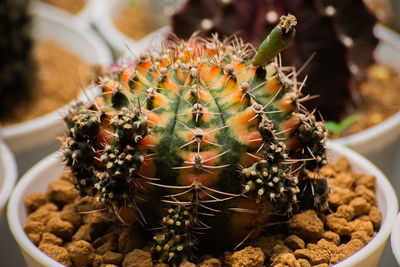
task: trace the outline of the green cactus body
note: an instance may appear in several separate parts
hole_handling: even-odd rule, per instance
[[[309,180],[304,173],[305,169],[314,171],[326,163],[324,152],[325,130],[321,122],[316,122],[313,115],[306,112],[297,101],[300,89],[292,68],[282,68],[277,61],[261,60],[253,66],[250,47],[239,40],[221,42],[216,38],[208,40],[193,38],[186,42],[180,41],[166,43],[161,51],[143,55],[131,64],[119,67],[100,82],[103,92],[102,96],[97,98],[96,103],[86,107],[80,104],[74,107],[66,118],[70,131],[64,143],[66,163],[74,171],[76,187],[84,194],[92,194],[113,209],[122,222],[130,221],[124,212],[126,207],[133,211],[133,216],[147,228],[157,226],[167,207],[173,206],[163,220],[163,231],[155,236],[154,259],[172,263],[177,263],[189,256],[195,240],[194,233],[204,231],[207,235],[195,236],[199,247],[210,249],[231,247],[243,240],[254,237],[271,221],[270,213],[289,215],[302,206],[301,201],[304,195],[300,188]],[[308,196],[314,207],[312,192]],[[259,54],[269,48],[262,47]],[[85,118],[85,123],[81,123],[81,118]],[[278,34],[274,39],[283,37]]]

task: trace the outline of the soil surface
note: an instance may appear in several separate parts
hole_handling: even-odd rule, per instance
[[[24,102],[13,111],[10,111],[10,116],[4,119],[1,123],[6,126],[30,120],[36,118],[53,111],[65,105],[77,97],[82,88],[78,79],[82,80],[82,85],[86,87],[90,84],[91,80],[95,78],[94,69],[86,63],[73,54],[67,51],[59,44],[52,42],[38,42],[34,50],[34,54],[38,69],[38,79],[32,89],[32,95],[29,101]]]
[[[121,9],[119,14],[114,19],[115,26],[122,32],[131,38],[135,40],[139,40],[158,28],[152,21],[151,16],[151,11],[148,5],[141,1],[135,1],[135,3],[127,4]]]
[[[86,4],[86,1],[84,0],[40,0],[42,1],[55,6],[59,8],[63,9],[70,13],[75,14],[76,14],[83,9]]]
[[[360,84],[358,90],[363,103],[361,104],[359,109],[355,113],[357,116],[357,120],[341,133],[340,137],[359,132],[376,125],[382,122],[391,116],[400,111],[400,76],[393,70],[388,67],[381,65],[373,65],[367,70],[367,80]]]
[[[310,266],[328,266],[339,262],[355,253],[368,243],[376,234],[382,222],[381,212],[377,207],[375,192],[375,177],[353,172],[347,159],[343,158],[322,168],[319,175],[327,177],[331,192],[328,202],[330,209],[323,211],[305,210],[293,216],[287,223],[283,223],[277,228],[264,233],[256,239],[245,244],[242,249],[234,252],[227,251],[218,257],[207,255],[200,255],[197,265],[187,261],[181,263],[180,267],[230,266],[234,267],[289,266],[297,267]],[[72,186],[68,172],[64,172],[63,177],[49,184],[46,194],[36,193],[26,196],[25,205],[29,216],[23,228],[31,241],[49,256],[67,266],[120,266],[124,267],[135,266],[151,266],[166,267],[169,265],[151,262],[151,240],[145,238],[144,231],[133,225],[129,226],[120,225],[110,220],[106,213],[100,211],[104,208],[89,197],[79,197],[77,191]]]

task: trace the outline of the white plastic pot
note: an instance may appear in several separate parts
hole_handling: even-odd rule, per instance
[[[61,44],[64,48],[78,56],[84,61],[90,64],[96,64],[107,65],[112,62],[112,56],[110,50],[104,42],[90,27],[90,25],[65,13],[51,14],[46,7],[39,5],[35,5],[33,10],[34,16],[34,38],[42,40],[51,40]],[[50,144],[58,144],[55,140],[55,136],[63,131],[64,125],[60,117],[63,111],[62,108],[53,112],[32,120],[3,128],[2,134],[4,141],[15,154],[23,154],[28,151],[34,151],[34,154],[38,154],[38,149]]]
[[[396,221],[391,234],[391,243],[392,251],[397,261],[398,265],[400,265],[400,213],[397,217]]]
[[[40,251],[27,237],[23,229],[23,225],[27,218],[23,200],[29,194],[40,191],[45,192],[47,186],[51,181],[59,178],[63,170],[59,153],[54,153],[41,161],[37,164],[24,175],[18,183],[10,199],[7,211],[8,223],[11,231],[19,245],[27,264],[29,267],[48,266],[61,267],[62,265],[58,263]],[[329,142],[328,147],[328,157],[332,160],[337,159],[342,156],[346,156],[350,161],[355,171],[373,175],[377,177],[377,185],[376,194],[379,207],[382,213],[382,224],[379,231],[372,241],[355,254],[347,259],[335,265],[339,267],[350,266],[368,267],[376,266],[378,262],[395,221],[398,210],[397,197],[392,187],[387,179],[381,171],[376,168],[373,164],[358,154],[347,148]]]
[[[119,57],[125,54],[129,56],[138,56],[144,51],[150,47],[158,47],[170,31],[170,27],[166,26],[162,27],[139,40],[135,41],[120,31],[115,25],[113,20],[124,6],[124,0],[98,0],[97,13],[94,19],[94,25],[111,46],[117,57]],[[129,52],[127,48],[127,47],[129,47]]]
[[[12,154],[9,149],[4,143],[0,141],[0,220],[3,213],[7,202],[10,195],[15,184],[17,180],[17,168],[15,160]]]
[[[400,162],[400,111],[399,111],[381,123],[358,133],[334,140],[333,142],[346,146],[360,153],[376,164],[389,178],[393,184],[397,192],[400,192],[400,181],[396,182],[399,176],[395,174],[396,168],[396,163]],[[400,76],[400,35],[378,24],[374,29],[375,34],[379,40],[379,44],[376,50],[375,55],[378,62],[394,67]]]
[[[40,6],[41,9],[46,9],[49,13],[54,15],[59,14],[68,14],[76,17],[86,22],[86,23],[90,23],[93,22],[94,18],[96,17],[99,0],[85,0],[86,4],[85,5],[78,13],[74,14],[72,14],[65,10],[50,4],[38,0],[33,4],[37,7]]]

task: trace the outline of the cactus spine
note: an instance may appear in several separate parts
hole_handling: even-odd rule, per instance
[[[92,195],[109,207],[121,223],[136,221],[147,229],[157,227],[162,219],[162,230],[154,235],[153,260],[174,264],[190,257],[194,244],[204,251],[231,247],[252,238],[262,231],[269,222],[279,220],[308,205],[315,209],[325,205],[327,190],[325,179],[311,180],[305,171],[316,171],[326,163],[324,144],[326,137],[325,126],[303,107],[300,95],[302,83],[298,82],[294,67],[282,67],[276,55],[295,31],[296,20],[292,15],[282,16],[280,23],[255,55],[250,45],[237,38],[221,41],[217,38],[204,39],[193,37],[187,41],[177,40],[166,42],[160,51],[152,51],[122,65],[98,82],[104,93],[89,105],[79,103],[71,107],[65,119],[70,130],[62,143],[66,165],[72,170],[76,187],[84,195]],[[307,184],[320,190],[303,191]],[[278,219],[269,214],[282,214]],[[195,235],[202,231],[207,235]]]

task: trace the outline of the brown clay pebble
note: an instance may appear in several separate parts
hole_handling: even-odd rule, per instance
[[[365,231],[356,231],[351,233],[351,239],[357,239],[361,240],[364,244],[365,245],[373,238]]]
[[[290,235],[285,239],[285,243],[289,248],[293,250],[300,249],[305,247],[305,243],[302,239],[295,235]]]
[[[91,228],[89,225],[85,224],[84,224],[79,227],[79,228],[72,237],[71,239],[72,241],[83,240],[90,242],[92,240],[91,237]]]
[[[231,258],[232,262],[232,267],[244,267],[242,266],[251,267],[260,267],[264,264],[265,256],[261,249],[249,246],[239,251],[234,252]]]
[[[349,205],[341,205],[343,206],[339,206],[336,212],[337,217],[341,217],[347,219],[345,220],[350,221],[354,218],[355,214],[355,211],[353,207]]]
[[[340,243],[340,236],[338,234],[331,231],[326,231],[323,236],[323,238],[335,244],[335,245],[339,245]]]
[[[200,264],[199,263],[198,267],[221,267],[222,264],[220,260],[215,258],[210,258],[212,259],[208,259],[204,261]]]
[[[41,245],[40,244],[39,249],[42,251],[47,255],[62,264],[68,266],[72,266],[72,261],[71,263],[70,255],[67,250],[68,249],[59,246],[47,243],[45,243]]]
[[[354,254],[364,246],[364,244],[361,240],[357,239],[353,239],[348,242],[348,243],[340,245],[336,254],[332,255],[331,258],[330,264],[335,264]]]
[[[91,213],[83,216],[82,215],[82,220],[84,224],[88,224],[90,226],[91,230],[91,239],[95,239],[103,235],[109,228],[111,224],[108,220],[106,220],[104,216],[103,216],[99,213]]]
[[[92,264],[92,267],[100,267],[102,263],[101,264],[102,258],[102,256],[97,254],[95,254],[94,257]]]
[[[352,189],[355,183],[356,178],[354,176],[351,172],[348,171],[344,172],[338,172],[338,173],[334,179],[331,180],[334,181],[336,187],[338,187],[346,189]]]
[[[368,188],[368,189],[373,190],[375,189],[376,181],[376,180],[375,176],[363,174],[359,174],[359,176],[356,180],[356,185],[363,185]]]
[[[308,260],[304,259],[297,259],[297,261],[300,265],[300,267],[311,267],[311,265]]]
[[[122,267],[149,267],[153,266],[152,261],[151,254],[148,252],[139,249],[135,249],[132,251],[125,255],[122,265]]]
[[[180,267],[196,267],[196,264],[190,262],[186,260],[182,262],[179,266]]]
[[[47,231],[61,238],[66,241],[70,240],[73,234],[74,230],[74,228],[72,224],[68,222],[62,220],[58,217],[54,217],[56,218],[52,218],[47,222],[46,227],[46,231]]]
[[[57,213],[57,206],[52,203],[48,203],[40,207],[34,212],[30,214],[29,213],[28,220],[29,220],[41,222],[41,223],[46,224],[50,219],[52,217]]]
[[[39,245],[40,242],[43,234],[45,230],[45,227],[43,223],[35,221],[32,221],[28,219],[23,228],[28,237],[36,246]]]
[[[299,249],[294,252],[294,256],[298,259],[302,258],[307,260],[309,261],[311,265],[315,265],[323,263],[329,263],[330,259],[330,256],[328,252],[324,250],[317,251],[312,249]]]
[[[108,251],[110,251],[108,250],[114,251],[118,250],[118,242],[117,238],[119,238],[113,233],[109,233],[99,238],[94,241],[93,243],[96,248],[96,253],[102,255]],[[119,250],[120,252],[125,254],[125,253]]]
[[[81,216],[76,211],[76,206],[73,204],[66,204],[61,211],[60,216],[60,217],[62,220],[70,222],[75,228],[79,227],[79,226],[81,223]]]
[[[365,231],[370,237],[373,233],[373,225],[370,220],[366,221],[358,219],[357,219],[349,223],[350,231],[352,232],[361,231]]]
[[[331,215],[326,216],[326,225],[328,229],[338,234],[339,235],[348,235],[350,232],[350,228],[348,223],[346,219],[338,217],[334,214],[329,214]]]
[[[51,201],[56,204],[61,206],[66,204],[71,203],[76,199],[78,195],[78,191],[72,187],[71,183],[70,183],[64,180],[57,180],[50,183],[47,190],[47,194]]]
[[[94,258],[95,252],[93,246],[89,243],[85,241],[81,240],[77,241],[75,241],[68,244],[66,247],[71,256],[72,263],[76,266],[90,266],[92,263]]]
[[[333,243],[324,239],[320,239],[317,243],[315,247],[311,245],[314,245],[315,244],[310,244],[310,246],[307,246],[307,248],[312,248],[317,251],[319,250],[323,250],[327,251],[330,255],[336,253],[337,249],[337,245],[336,245]]]
[[[333,167],[337,173],[344,172],[350,170],[351,167],[350,162],[346,157],[340,157],[337,161],[331,162],[329,165]]]
[[[353,193],[350,189],[346,188],[342,188],[335,186],[331,186],[329,181],[328,179],[328,184],[331,188],[331,192],[328,198],[328,200],[329,204],[333,207],[337,207],[343,205],[345,205],[349,203],[353,197]]]
[[[27,210],[28,214],[33,212],[46,203],[46,196],[41,192],[38,192],[31,194],[26,197],[25,196],[24,203]]]
[[[354,208],[355,217],[357,217],[361,215],[368,214],[369,211],[371,207],[371,204],[367,202],[367,200],[361,197],[357,197],[351,201],[349,205]]]
[[[125,253],[125,254],[134,249],[143,247],[143,246],[145,242],[141,233],[138,229],[132,226],[132,227],[125,227],[119,235],[118,244],[118,250],[123,253]]]
[[[268,257],[271,257],[274,252],[274,247],[277,245],[284,245],[284,242],[276,236],[261,236],[249,244],[252,245],[252,246],[261,248],[263,253]],[[282,238],[283,240],[283,235]]]
[[[334,176],[336,176],[336,170],[329,164],[324,166],[320,169],[320,171],[319,172],[321,176],[321,177],[325,177],[330,178]]]
[[[272,267],[272,266],[277,267],[282,266],[297,267],[301,267],[300,263],[298,263],[293,253],[283,253],[274,258],[270,265]]]
[[[102,263],[107,263],[112,264],[121,265],[122,261],[123,261],[124,255],[121,253],[114,252],[110,251],[107,251],[106,253],[102,255]]]
[[[376,207],[372,207],[369,213],[369,218],[373,224],[374,228],[377,230],[379,229],[382,221],[382,216],[380,210]]]
[[[62,246],[63,241],[62,239],[56,236],[55,235],[48,232],[44,232],[42,236],[42,238],[40,242],[39,246],[46,243],[60,246],[61,244]]]
[[[231,266],[232,264],[232,257],[233,253],[229,251],[225,251],[223,255],[223,266]]]
[[[317,239],[321,238],[324,232],[324,226],[322,222],[319,218],[314,210],[308,210],[294,216],[289,220],[288,225],[289,232],[298,236],[303,239]]]
[[[293,251],[288,247],[284,245],[276,245],[273,250],[273,253],[270,258],[270,261],[272,261],[277,257],[282,254],[288,253],[292,253]]]
[[[358,185],[355,190],[355,194],[356,196],[364,198],[369,203],[372,205],[376,205],[376,198],[375,194],[373,190],[367,188],[366,186],[362,185]]]

